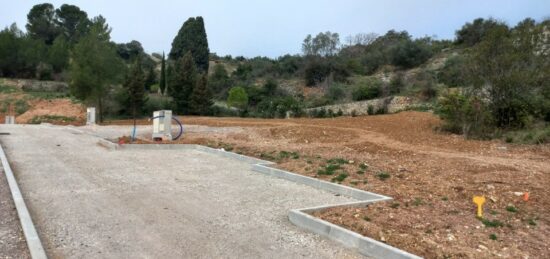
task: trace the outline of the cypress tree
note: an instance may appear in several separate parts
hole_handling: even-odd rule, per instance
[[[191,113],[197,115],[207,115],[211,106],[213,105],[212,98],[212,94],[209,89],[207,85],[207,77],[205,73],[199,78],[190,98],[190,105]]]
[[[166,76],[165,65],[166,67],[165,60],[165,55],[163,51],[163,54],[161,64],[161,70],[160,75],[159,88],[162,95],[166,94],[165,93],[166,83]]]
[[[135,119],[137,114],[140,114],[144,105],[146,101],[145,90],[145,77],[142,69],[141,62],[140,58],[138,57],[135,62],[123,85],[127,92],[128,96],[128,102],[129,110],[132,114],[133,118]]]
[[[182,57],[188,52],[191,52],[193,59],[198,70],[202,73],[207,73],[209,66],[209,50],[207,36],[205,31],[203,18],[199,16],[195,18],[190,18],[185,22],[172,42],[172,48],[169,54],[169,58],[173,60],[177,60]]]
[[[177,61],[173,70],[173,74],[170,79],[169,92],[173,99],[177,113],[186,114],[190,113],[189,106],[189,101],[194,87],[196,83],[197,74],[194,61],[192,56],[189,51],[185,56],[181,58]]]

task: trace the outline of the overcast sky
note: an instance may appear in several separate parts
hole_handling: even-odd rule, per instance
[[[539,20],[550,17],[550,0],[386,0],[270,0],[197,0],[193,1],[185,0],[92,0],[67,0],[63,1],[50,1],[56,8],[65,3],[76,5],[88,13],[89,17],[102,14],[113,29],[112,39],[117,42],[140,41],[147,52],[169,51],[174,37],[185,20],[193,16],[204,16],[211,51],[221,55],[230,54],[234,56],[243,55],[247,57],[260,56],[276,57],[287,53],[295,54],[300,52],[301,44],[306,35],[328,30],[339,33],[342,41],[346,35],[364,32],[375,32],[382,35],[389,29],[406,30],[415,37],[428,36],[436,36],[440,39],[452,39],[456,29],[461,27],[464,23],[478,17],[493,17],[513,25],[524,18],[529,17]],[[26,22],[26,15],[33,5],[45,2],[29,0],[0,0],[0,26],[4,27],[16,22],[22,30]]]

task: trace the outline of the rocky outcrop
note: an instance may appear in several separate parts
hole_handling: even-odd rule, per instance
[[[335,113],[342,109],[343,115],[351,115],[353,112],[357,115],[368,115],[369,106],[371,106],[373,111],[376,112],[382,109],[386,113],[395,113],[400,111],[409,109],[420,105],[420,102],[416,99],[411,97],[397,96],[392,96],[383,98],[362,101],[340,104],[330,105],[307,109],[306,112],[310,113],[315,110],[319,110],[323,109],[327,110],[331,109]]]
[[[24,91],[45,92],[68,92],[69,88],[68,84],[64,82],[52,81],[44,81],[25,79],[4,79],[3,84],[14,87],[18,88]]]

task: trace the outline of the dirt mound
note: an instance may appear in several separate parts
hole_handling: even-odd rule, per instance
[[[36,117],[47,116],[53,116],[61,118],[69,118],[70,123],[64,123],[60,121],[61,124],[81,124],[85,122],[86,118],[86,113],[85,109],[82,105],[73,103],[70,99],[53,99],[51,100],[35,100],[29,101],[30,109],[21,115],[16,117],[16,123],[20,124],[29,123]]]

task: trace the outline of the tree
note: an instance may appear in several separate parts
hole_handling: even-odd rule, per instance
[[[336,54],[338,50],[340,44],[339,35],[338,33],[332,33],[328,31],[324,33],[322,32],[313,38],[311,35],[307,35],[302,45],[302,50],[305,56],[316,56],[318,55],[323,56],[332,56]]]
[[[56,24],[55,15],[55,10],[53,5],[48,3],[34,5],[26,17],[28,21],[26,26],[28,33],[31,37],[35,39],[39,39],[43,40],[46,44],[51,45],[55,39],[59,34],[59,29]]]
[[[169,55],[170,59],[177,60],[184,56],[188,52],[190,52],[197,68],[200,73],[207,73],[209,66],[209,50],[207,36],[205,31],[203,18],[199,16],[195,18],[190,18],[185,22],[172,42],[172,48]]]
[[[229,77],[224,65],[220,64],[216,64],[213,69],[213,73],[210,76],[209,80],[208,81],[209,87],[215,94],[216,92],[218,97],[219,97],[225,93],[226,93],[226,89],[229,87],[230,83]]]
[[[86,34],[88,31],[90,23],[87,13],[74,5],[64,4],[55,11],[57,20],[56,22],[60,29],[60,32],[67,38],[69,43],[73,44],[77,42],[79,38]]]
[[[54,72],[60,72],[67,67],[69,58],[69,47],[67,42],[64,36],[57,37],[48,51],[48,62],[52,65]]]
[[[127,76],[125,81],[123,85],[127,93],[128,99],[127,103],[134,119],[136,118],[136,115],[140,114],[146,101],[145,88],[145,76],[142,69],[141,61],[138,57],[135,62],[133,66],[131,67],[130,72]]]
[[[80,40],[74,47],[71,58],[70,71],[71,77],[70,86],[72,94],[79,99],[97,104],[100,123],[103,119],[103,101],[109,90],[109,85],[119,82],[120,78],[124,69],[124,65],[116,53],[114,45],[109,42],[110,36],[110,29],[106,23],[104,18],[100,17],[94,19],[89,33]]]
[[[187,54],[178,60],[175,65],[173,72],[170,76],[170,83],[168,87],[169,93],[173,98],[177,112],[182,113],[189,113],[190,111],[189,100],[197,80],[197,74],[194,61],[191,52],[187,52]]]
[[[212,100],[212,94],[208,88],[207,77],[204,73],[199,79],[190,97],[190,110],[192,114],[199,115],[206,115],[208,114],[213,103]]]
[[[420,40],[410,41],[412,40],[407,40],[398,44],[392,49],[391,60],[392,64],[404,68],[410,68],[415,67],[426,62],[432,55],[431,47]]]
[[[161,94],[165,94],[166,84],[166,63],[164,51],[162,56],[161,63],[161,70],[160,74],[159,87]]]
[[[157,81],[156,76],[157,78],[156,73],[153,66],[150,66],[147,74],[145,80],[145,87],[147,91],[150,91],[150,87],[156,83]]]
[[[239,108],[237,109],[245,110],[248,105],[248,97],[247,93],[243,87],[234,87],[230,89],[229,94],[227,101],[227,104],[232,107]]]
[[[456,31],[456,43],[467,46],[472,46],[482,41],[482,40],[493,27],[502,26],[502,24],[493,19],[488,19],[486,20],[482,18],[477,18],[471,23],[465,23],[460,30]]]

